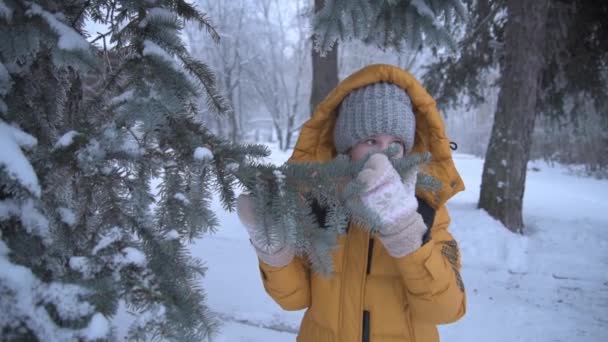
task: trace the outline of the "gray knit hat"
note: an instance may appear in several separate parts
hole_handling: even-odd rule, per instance
[[[342,102],[339,109],[334,131],[334,143],[338,153],[345,153],[353,146],[365,139],[380,134],[389,134],[399,137],[403,140],[406,152],[410,152],[414,144],[415,128],[415,115],[412,109],[412,103],[407,93],[401,88],[391,83],[385,82],[379,82],[356,89],[349,93]]]

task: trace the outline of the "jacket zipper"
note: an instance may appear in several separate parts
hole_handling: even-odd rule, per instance
[[[370,342],[370,325],[371,313],[366,310],[363,311],[362,334],[362,342]],[[372,256],[373,252],[374,243],[374,239],[370,237],[368,247],[368,252],[367,265],[366,274],[369,275],[371,271]]]
[[[373,255],[374,239],[372,238],[369,239],[368,249],[367,268],[367,272],[366,270],[367,275],[369,275],[371,271],[372,253]]]
[[[370,312],[364,309],[363,314],[363,330],[362,341],[365,342],[370,342],[370,331],[369,327],[370,323]]]

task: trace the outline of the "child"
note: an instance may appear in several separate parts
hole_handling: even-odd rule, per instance
[[[355,73],[340,83],[316,109],[312,118],[304,125],[290,161],[329,161],[339,153],[348,154],[352,160],[359,160],[368,154],[395,145],[398,150],[397,158],[411,153],[430,152],[432,159],[423,171],[443,183],[441,190],[432,193],[415,189],[416,173],[412,172],[402,180],[384,154],[376,153],[371,156],[356,179],[366,186],[360,200],[383,219],[383,229],[374,235],[351,223],[347,232],[339,237],[337,249],[333,253],[334,272],[329,278],[311,272],[305,259],[295,256],[291,245],[279,246],[270,250],[254,246],[258,255],[263,284],[270,296],[285,310],[307,309],[301,324],[297,340],[304,342],[349,342],[390,341],[431,342],[439,340],[436,325],[456,321],[465,314],[465,291],[459,274],[460,266],[459,252],[455,240],[447,230],[450,220],[444,202],[465,187],[452,161],[449,141],[446,137],[442,120],[431,97],[409,73],[391,65],[371,65]],[[258,228],[250,197],[242,194],[237,201],[238,215],[250,234]]]

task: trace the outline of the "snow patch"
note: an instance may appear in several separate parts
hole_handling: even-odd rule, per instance
[[[31,134],[26,133],[16,126],[11,126],[4,123],[0,121],[0,125],[4,125],[4,132],[2,133],[9,135],[14,141],[20,147],[27,149],[33,149],[37,144],[37,139],[30,135]]]
[[[61,149],[69,147],[73,142],[75,136],[81,134],[74,130],[70,130],[61,136],[58,141],[54,144],[54,149]]]
[[[79,272],[85,275],[88,275],[90,270],[89,260],[87,257],[79,256],[72,256],[69,260],[68,264],[71,269],[75,271]]]
[[[76,218],[75,214],[71,209],[63,207],[61,207],[57,209],[59,213],[62,221],[63,222],[69,226],[74,226],[76,222]]]
[[[100,171],[103,175],[110,175],[113,170],[113,168],[109,166],[105,166],[101,168]]]
[[[131,156],[135,157],[143,155],[144,151],[144,149],[140,148],[138,141],[132,136],[128,136],[128,137],[124,139],[122,146],[120,148],[121,150]]]
[[[0,220],[4,220],[8,219],[13,216],[19,216],[20,212],[21,211],[19,206],[15,201],[11,200],[3,200],[5,201],[0,201]]]
[[[89,291],[79,286],[55,282],[47,284],[42,282],[27,268],[13,263],[7,258],[8,248],[4,242],[0,239],[0,282],[3,292],[8,295],[2,298],[3,309],[2,316],[7,315],[18,318],[17,324],[25,324],[36,336],[38,340],[59,341],[70,341],[78,339],[73,332],[58,327],[45,308],[45,304],[51,304],[59,318],[66,320],[76,320],[85,318],[94,312],[94,307],[89,303],[80,299]],[[97,334],[91,334],[100,338],[107,337],[109,331],[106,327],[105,334],[103,329],[96,330]]]
[[[43,287],[43,297],[44,302],[53,304],[59,316],[65,319],[77,319],[89,315],[94,312],[94,307],[87,302],[82,302],[78,298],[89,293],[88,290],[82,287],[70,284],[51,283]]]
[[[146,258],[145,254],[141,251],[135,248],[131,247],[125,247],[122,251],[123,254],[115,261],[120,264],[133,264],[137,266],[144,267],[146,264]]]
[[[113,227],[97,244],[93,249],[92,252],[93,255],[97,254],[100,250],[104,249],[109,246],[116,241],[122,239],[123,235],[121,229],[118,227]]]
[[[37,210],[32,199],[27,199],[21,203],[11,200],[0,201],[0,220],[5,220],[11,217],[19,218],[27,232],[42,238],[44,243],[49,243],[51,238],[49,228],[49,223],[45,216]]]
[[[214,159],[213,158],[213,154],[208,148],[204,147],[197,147],[194,152],[194,158],[198,160],[206,161]]]
[[[228,172],[235,173],[240,168],[240,164],[239,164],[235,162],[231,162],[226,165],[226,168]]]
[[[41,189],[35,172],[29,161],[22,152],[20,147],[25,147],[30,148],[36,145],[37,142],[35,138],[15,127],[9,126],[0,120],[0,146],[3,146],[0,150],[0,170],[4,169],[8,176],[20,184],[38,198],[41,194]]]
[[[187,205],[191,203],[190,202],[186,196],[182,193],[176,193],[174,196],[175,199]]]
[[[33,234],[42,238],[44,243],[49,243],[51,238],[49,228],[49,223],[45,216],[36,208],[32,199],[28,199],[22,204],[21,208],[20,219],[23,225],[28,233]]]
[[[273,173],[276,179],[279,190],[280,197],[284,195],[284,181],[286,177],[280,170],[274,170]]]
[[[174,59],[168,52],[158,45],[152,41],[145,39],[144,42],[144,48],[142,52],[143,56],[154,56],[158,57],[173,67],[174,69],[179,71],[176,63]]]
[[[110,330],[110,325],[107,319],[100,313],[96,313],[91,319],[91,320],[83,335],[87,340],[94,340],[101,339],[105,337],[109,334]]]
[[[110,99],[110,105],[116,105],[128,101],[132,99],[135,91],[132,89],[130,89],[126,91],[117,96],[113,97],[115,98]]]
[[[58,35],[58,47],[63,50],[70,51],[79,50],[88,51],[90,47],[89,43],[78,33],[70,27],[58,20],[56,16],[45,10],[40,6],[36,4],[32,4],[26,14],[30,16],[37,15],[43,18],[54,32]]]
[[[100,143],[93,137],[85,147],[77,152],[77,158],[79,167],[83,170],[87,172],[96,172],[97,170],[95,164],[99,161],[105,158],[106,152],[102,147]]]
[[[146,311],[137,314],[135,319],[131,325],[130,329],[138,329],[145,328],[151,325],[157,325],[166,320],[166,311],[165,306],[155,303],[149,306],[148,306]]]
[[[165,240],[174,240],[179,239],[179,234],[175,229],[171,230],[165,234]]]

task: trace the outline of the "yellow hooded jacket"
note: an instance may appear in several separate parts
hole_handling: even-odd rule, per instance
[[[447,229],[450,219],[444,204],[454,194],[464,189],[463,183],[454,166],[442,119],[432,98],[410,73],[391,65],[370,65],[346,78],[318,105],[312,118],[303,126],[290,162],[309,161],[328,161],[336,156],[333,140],[333,130],[338,107],[347,94],[356,88],[382,81],[393,83],[406,90],[412,101],[416,118],[416,134],[413,153],[427,151],[432,154],[432,160],[423,171],[441,181],[442,189],[433,193],[418,191],[416,195],[435,211],[430,240],[413,253],[401,258],[391,257],[380,241],[362,229],[351,224],[347,233],[339,237],[338,246],[333,253],[334,273],[328,278],[311,271],[306,261],[297,257],[285,267],[273,267],[260,261],[260,268],[264,286],[269,295],[285,310],[307,309],[302,322],[297,340],[303,342],[406,342],[432,342],[439,341],[436,325],[455,321],[464,315],[466,303],[464,288],[459,274],[460,258],[456,243]]]

